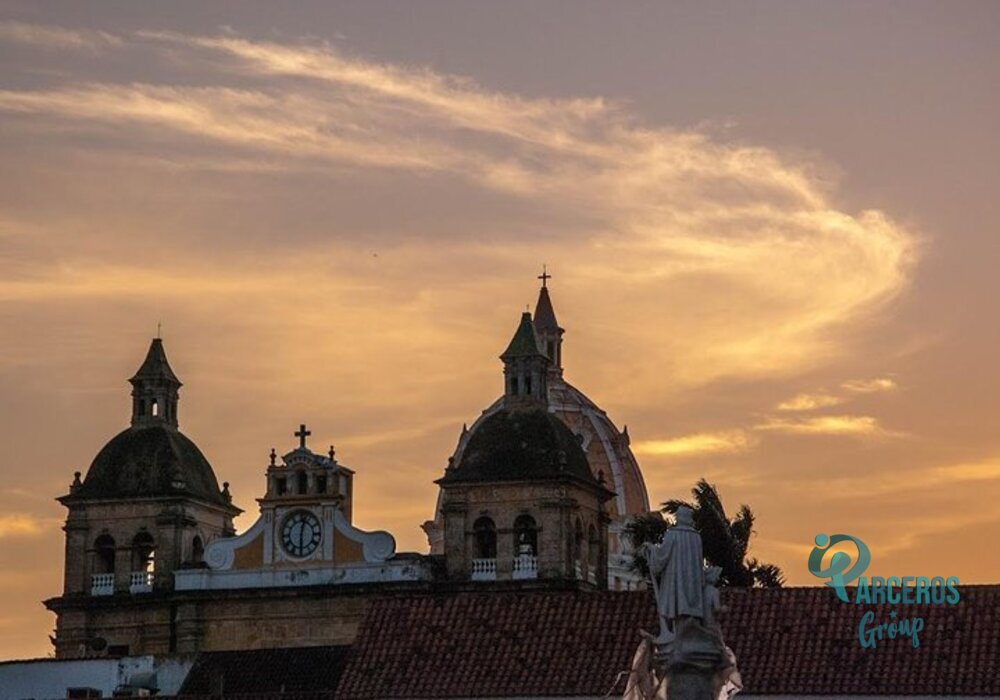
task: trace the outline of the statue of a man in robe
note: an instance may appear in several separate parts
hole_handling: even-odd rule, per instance
[[[675,514],[675,525],[667,530],[660,545],[647,545],[647,560],[650,572],[655,584],[658,612],[662,620],[661,628],[669,631],[671,636],[676,633],[678,620],[686,617],[703,621],[705,612],[703,563],[703,553],[701,537],[694,527],[692,509],[681,505]]]

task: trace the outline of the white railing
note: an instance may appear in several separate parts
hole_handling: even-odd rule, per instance
[[[472,570],[471,579],[474,581],[496,581],[496,559],[472,559]]]
[[[113,595],[114,591],[115,577],[114,573],[104,573],[102,574],[92,574],[92,580],[91,595],[96,596]]]
[[[129,589],[130,593],[144,593],[153,591],[154,576],[154,572],[143,571],[139,572],[132,572],[130,575],[130,582]]]
[[[523,579],[535,579],[538,577],[537,560],[537,556],[528,554],[521,554],[513,560],[513,567],[512,578],[516,580]]]
[[[591,567],[588,571],[588,581],[592,584],[597,585],[596,570],[594,567]]]
[[[583,572],[580,561],[574,561],[574,571],[576,579],[583,579]]]

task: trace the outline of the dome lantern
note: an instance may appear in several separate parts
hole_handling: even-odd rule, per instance
[[[174,428],[178,426],[177,414],[178,392],[182,384],[169,365],[163,346],[162,339],[158,337],[153,339],[144,361],[136,373],[129,381],[133,387],[132,395],[133,399],[132,427],[149,427],[157,425],[167,425]]]

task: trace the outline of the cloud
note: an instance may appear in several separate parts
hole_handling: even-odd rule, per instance
[[[792,412],[809,411],[839,405],[848,401],[850,397],[824,391],[813,393],[802,393],[780,403],[776,408],[780,411]],[[896,382],[888,378],[875,378],[873,379],[860,379],[844,381],[839,387],[850,394],[866,394],[891,391],[897,388]]]
[[[0,111],[27,129],[43,124],[54,133],[101,130],[104,164],[113,163],[117,146],[145,168],[200,168],[222,177],[254,172],[278,179],[307,173],[314,178],[366,175],[366,187],[386,187],[386,202],[398,198],[391,177],[410,177],[410,190],[431,182],[459,183],[503,202],[502,215],[485,218],[460,199],[442,201],[437,221],[452,222],[457,231],[489,231],[448,252],[450,267],[468,270],[512,269],[537,259],[556,262],[561,279],[574,280],[574,292],[590,299],[592,317],[612,318],[623,307],[647,322],[614,329],[624,343],[645,349],[644,366],[660,368],[616,384],[618,392],[662,392],[671,386],[694,387],[728,376],[783,376],[835,359],[841,342],[832,330],[865,320],[906,289],[917,253],[916,237],[879,211],[840,211],[813,163],[798,161],[763,147],[722,141],[708,132],[647,125],[625,105],[599,98],[536,98],[490,90],[465,77],[437,73],[431,69],[350,57],[328,44],[284,44],[234,37],[141,32],[129,37],[130,48],[155,58],[179,52],[200,72],[198,81],[116,83],[83,79],[41,90],[0,90]],[[425,289],[445,287],[436,253],[405,245],[414,225],[401,218],[399,240],[411,257],[404,274]],[[484,298],[495,296],[494,278],[487,275],[463,292]],[[586,349],[598,355],[608,347],[595,341]],[[314,256],[330,246],[316,236]],[[277,250],[271,260],[290,263],[289,255]],[[137,266],[129,275],[159,274]],[[684,328],[664,338],[664,328]],[[203,202],[204,188],[191,193]],[[170,245],[161,235],[158,251]]]
[[[14,538],[29,537],[39,535],[48,527],[49,523],[47,519],[43,519],[29,514],[15,514],[0,515],[0,539],[5,538]]]
[[[71,30],[56,26],[32,24],[10,20],[0,21],[0,42],[16,43],[49,50],[79,50],[94,52],[113,47],[121,46],[124,42],[121,38],[106,32],[89,30]]]
[[[870,393],[885,392],[893,390],[897,388],[896,382],[892,379],[884,377],[865,380],[854,380],[848,381],[842,384],[842,388],[847,391],[854,393]]]
[[[757,443],[756,437],[742,430],[730,430],[717,432],[699,433],[670,439],[641,441],[633,444],[632,448],[637,455],[660,456],[692,456],[704,454],[721,454],[746,452],[753,448]]]
[[[778,404],[777,410],[790,412],[809,411],[821,408],[833,406],[843,403],[844,399],[831,394],[821,393],[809,394],[804,392]]]
[[[804,435],[835,435],[867,437],[872,436],[886,436],[892,434],[882,428],[875,417],[869,416],[839,415],[837,416],[818,416],[794,419],[771,419],[761,424],[754,426],[754,430],[769,432]]]

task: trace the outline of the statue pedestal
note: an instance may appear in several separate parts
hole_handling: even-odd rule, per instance
[[[687,617],[677,619],[675,635],[668,645],[657,644],[654,653],[654,661],[667,679],[667,700],[715,700],[717,695],[716,683],[719,673],[728,665],[725,646],[717,629],[705,627],[698,619]]]
[[[673,671],[668,675],[667,694],[668,700],[715,700],[714,681],[714,673],[694,669]]]

